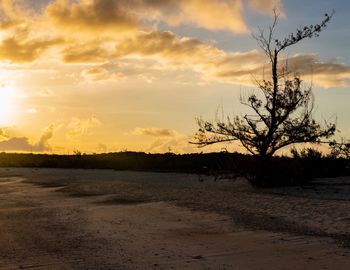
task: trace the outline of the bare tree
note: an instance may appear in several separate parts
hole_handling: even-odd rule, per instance
[[[322,125],[313,119],[313,107],[314,101],[311,87],[305,89],[298,74],[294,75],[290,78],[287,68],[280,68],[278,60],[281,52],[307,38],[318,37],[320,32],[326,27],[333,15],[325,14],[324,20],[319,24],[302,27],[282,40],[276,39],[274,35],[279,15],[275,12],[274,20],[266,34],[261,28],[257,35],[253,35],[258,44],[268,58],[271,65],[271,79],[256,80],[257,85],[261,92],[260,96],[254,93],[241,100],[242,104],[249,107],[252,113],[242,116],[228,117],[222,120],[208,121],[201,119],[197,119],[199,129],[191,143],[195,144],[201,147],[220,142],[228,142],[238,140],[251,154],[262,157],[269,157],[274,155],[277,150],[289,145],[299,143],[319,143],[324,138],[328,138],[335,134],[335,124],[326,122]]]

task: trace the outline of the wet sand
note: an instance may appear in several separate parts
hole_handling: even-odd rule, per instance
[[[342,245],[342,238],[346,239],[349,233],[349,199],[343,189],[331,193],[313,189],[303,193],[295,190],[279,190],[256,192],[244,183],[231,181],[216,183],[209,178],[202,182],[194,175],[86,170],[33,169],[0,169],[0,269],[243,269],[350,269],[350,249]]]

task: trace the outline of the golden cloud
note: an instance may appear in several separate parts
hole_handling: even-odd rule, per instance
[[[150,32],[141,32],[133,37],[120,42],[116,49],[116,57],[123,57],[137,55],[147,57],[154,57],[163,60],[170,61],[177,64],[209,65],[225,65],[233,63],[239,65],[250,65],[258,60],[262,60],[264,59],[261,54],[256,51],[246,52],[242,53],[238,52],[234,53],[228,53],[215,47],[212,43],[206,43],[194,38],[180,37],[169,31],[165,31],[161,32],[157,31],[152,31]]]
[[[132,30],[138,27],[138,21],[132,13],[123,6],[123,1],[107,0],[82,0],[77,2],[73,2],[66,0],[56,0],[48,5],[45,12],[47,18],[56,26],[63,29],[71,31],[98,32],[114,31],[115,33],[119,32]]]
[[[50,148],[49,144],[49,140],[53,137],[54,133],[55,126],[52,124],[47,127],[46,127],[41,136],[39,140],[35,146],[36,151],[42,151],[49,150]]]
[[[22,40],[15,37],[11,37],[3,40],[0,44],[0,60],[5,60],[9,61],[13,63],[22,63],[31,62],[37,59],[41,56],[43,52],[47,51],[50,48],[62,42],[62,40],[58,39],[45,40],[33,39],[24,39]]]
[[[158,70],[189,69],[203,75],[204,80],[217,80],[229,83],[252,85],[252,76],[259,76],[262,72],[266,58],[262,53],[256,50],[244,52],[230,52],[219,49],[215,44],[201,41],[195,38],[185,37],[180,37],[169,31],[151,30],[147,31],[139,29],[149,28],[153,22],[158,20],[174,25],[191,23],[199,27],[215,30],[228,30],[236,32],[246,31],[246,27],[242,16],[243,0],[209,0],[205,1],[193,0],[83,0],[76,1],[60,0],[53,0],[44,9],[44,15],[31,18],[19,3],[23,1],[2,0],[0,4],[5,18],[2,22],[4,27],[15,19],[15,12],[19,11],[21,20],[25,22],[15,26],[0,44],[0,60],[6,60],[15,63],[22,63],[31,62],[39,58],[46,51],[60,44],[65,47],[59,52],[63,62],[67,64],[89,64],[90,67],[84,67],[81,75],[89,81],[97,81],[115,79],[119,79],[127,74],[144,76],[152,77],[156,76],[146,67],[131,71],[135,66],[123,66],[124,70],[118,65],[127,59],[137,59],[140,63],[150,60],[160,63]],[[295,66],[294,70],[309,78],[311,74],[316,84],[326,87],[344,85],[348,84],[349,67],[344,64],[329,62],[323,62],[315,56],[307,55],[289,58],[290,66]],[[283,8],[280,0],[269,0],[263,1],[247,0],[247,5],[252,9],[266,14],[274,5]],[[49,31],[55,29],[69,29],[75,33],[85,32],[90,34],[84,38],[71,35],[63,41],[59,37],[64,34],[58,31]],[[41,36],[34,32],[35,18],[39,21],[37,27],[47,27]],[[103,64],[113,68],[95,67],[91,68],[91,64]],[[124,31],[132,31],[131,35],[119,35]],[[53,23],[54,28],[47,23],[47,19]],[[108,37],[102,34],[107,31]],[[100,35],[96,40],[96,32]]]
[[[163,70],[170,69],[190,69],[203,75],[206,81],[211,80],[237,84],[252,85],[254,81],[254,77],[259,78],[264,74],[268,75],[270,71],[267,60],[264,54],[258,50],[254,50],[243,52],[229,52],[219,49],[212,43],[204,42],[194,38],[184,37],[180,37],[169,31],[161,31],[153,30],[149,32],[135,32],[134,36],[123,38],[118,42],[114,51],[102,49],[103,43],[99,48],[97,43],[91,49],[91,54],[88,47],[81,46],[82,50],[79,54],[79,45],[74,48],[65,49],[63,58],[66,63],[85,62],[89,64],[99,62],[105,63],[109,62],[109,66],[113,66],[112,62],[117,59],[118,63],[124,63],[124,69],[126,64],[125,60],[132,59],[139,61],[147,61],[151,60],[160,63],[159,68]],[[312,75],[315,83],[323,87],[340,86],[344,86],[348,84],[349,66],[339,63],[321,61],[314,55],[297,55],[288,59],[288,66],[290,71],[299,73],[307,79]],[[82,72],[82,76],[91,81],[118,79],[125,76],[124,71],[120,70],[119,64],[116,64],[113,73],[102,67],[86,69]],[[149,67],[144,67],[144,70],[141,69],[137,71],[141,74],[147,70],[149,74]],[[285,63],[285,60],[281,59],[280,63]],[[76,48],[77,53],[73,53]],[[129,70],[126,74],[131,74]]]
[[[144,10],[153,17],[170,25],[176,25],[192,24],[198,27],[213,30],[226,30],[239,33],[247,32],[248,28],[242,15],[243,5],[243,0],[209,0],[205,1],[199,0],[177,0],[179,1],[170,0],[161,1],[147,0],[143,1],[134,1],[137,2],[142,2]]]
[[[51,148],[49,144],[49,140],[54,136],[54,132],[55,126],[52,124],[47,127],[44,130],[41,135],[39,140],[35,143],[31,143],[27,137],[10,137],[6,134],[6,139],[2,141],[0,141],[0,150],[3,151],[7,151],[40,152],[45,152],[51,150]]]
[[[190,141],[191,137],[183,134],[178,134],[177,136],[173,137],[165,138],[167,137],[161,138],[157,138],[149,145],[144,149],[145,152],[158,153],[164,153],[169,152],[182,154],[185,153],[192,153],[202,151],[202,150],[197,149],[199,148],[195,146],[188,143]]]
[[[125,57],[135,55],[145,57],[152,57],[159,61],[166,62],[172,65],[186,66],[193,69],[207,77],[209,76],[213,79],[223,80],[230,83],[252,85],[253,81],[253,77],[260,77],[269,73],[269,67],[264,65],[266,58],[262,52],[255,50],[244,52],[227,52],[219,49],[212,44],[203,42],[196,39],[179,37],[168,31],[163,32],[155,31],[143,32],[131,38],[126,39],[117,46],[116,57]],[[298,55],[291,57],[287,60],[289,71],[301,74],[308,79],[313,75],[314,82],[322,87],[343,86],[348,85],[349,77],[350,67],[344,64],[331,62],[323,62],[314,55]],[[280,63],[286,63],[286,60],[281,59]]]
[[[0,28],[1,32],[0,51],[0,59],[14,63],[24,63],[31,62],[39,58],[44,52],[63,41],[61,38],[46,36],[43,34],[38,34],[37,29],[34,27],[36,20],[31,13],[24,8],[22,1],[8,0],[0,0]]]
[[[176,135],[176,132],[173,130],[168,129],[164,128],[135,128],[132,134],[135,135],[142,135],[158,137],[172,137]]]
[[[82,0],[72,3],[70,0],[55,0],[47,6],[45,13],[46,17],[57,27],[62,29],[71,31],[96,32],[100,34],[104,32],[111,32],[118,33],[138,29],[141,27],[146,27],[157,21],[161,21],[174,26],[188,24],[192,24],[198,27],[213,30],[226,30],[240,33],[247,32],[248,28],[242,15],[243,5],[243,0],[169,0]]]
[[[5,30],[9,29],[18,25],[18,21],[4,20],[6,21],[1,21],[0,24],[0,28],[1,30]]]
[[[255,50],[247,52],[241,52],[229,53],[217,48],[212,44],[203,42],[197,39],[191,38],[180,38],[173,33],[168,31],[161,32],[157,31],[152,31],[148,33],[144,32],[127,39],[122,42],[117,46],[116,57],[131,57],[135,55],[145,57],[151,57],[170,64],[180,66],[186,66],[193,69],[198,72],[213,78],[221,78],[229,77],[236,83],[240,83],[251,84],[251,72],[261,66],[261,64],[265,59],[263,54]]]
[[[61,51],[62,57],[63,62],[70,64],[75,63],[101,63],[106,62],[109,60],[110,56],[107,51],[100,47],[101,44],[94,42],[93,43],[79,44],[79,43],[69,46],[65,48]]]
[[[96,116],[92,116],[86,119],[74,118],[71,119],[67,126],[68,130],[68,136],[72,138],[77,138],[83,136],[88,136],[92,134],[92,130],[102,125],[102,123]]]
[[[9,128],[3,127],[1,127],[0,130],[0,138],[3,139],[7,139],[11,137],[9,134]]]
[[[0,0],[0,12],[3,18],[5,18],[10,21],[10,20],[14,21],[21,17],[26,13],[24,8],[20,4],[13,0]]]
[[[82,77],[86,79],[87,81],[94,82],[101,81],[112,80],[121,79],[125,77],[121,72],[110,72],[106,69],[102,67],[94,67],[92,68],[86,69],[82,71]]]
[[[33,15],[32,14],[23,4],[28,2],[29,1],[25,2],[24,0],[0,0],[0,29],[2,30],[6,30],[19,26],[23,26],[29,24],[30,22],[29,18]]]

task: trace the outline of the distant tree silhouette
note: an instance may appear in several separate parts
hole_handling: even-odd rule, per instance
[[[340,142],[334,141],[330,142],[331,154],[331,156],[338,158],[343,158],[350,159],[350,140],[345,140],[347,139],[342,138]]]
[[[292,158],[301,159],[307,159],[305,158],[312,159],[319,159],[323,157],[323,155],[321,151],[317,149],[308,147],[309,148],[304,148],[299,151],[294,147],[293,147],[290,152],[291,152]]]
[[[260,29],[257,35],[252,35],[268,58],[271,65],[271,79],[255,80],[262,95],[251,94],[246,98],[241,98],[241,103],[249,107],[252,113],[232,118],[228,116],[226,120],[207,121],[202,119],[197,119],[199,128],[191,143],[201,147],[221,142],[228,142],[238,140],[247,151],[254,155],[261,157],[272,157],[276,151],[286,146],[298,143],[319,143],[323,139],[334,135],[336,128],[335,124],[326,122],[322,125],[313,119],[313,109],[314,101],[311,87],[305,89],[298,73],[291,77],[286,66],[281,68],[279,64],[280,53],[292,46],[307,38],[318,37],[320,32],[326,27],[333,15],[325,14],[324,20],[319,24],[307,26],[299,29],[282,40],[277,39],[273,36],[278,22],[278,15],[275,11],[274,21],[266,33]]]

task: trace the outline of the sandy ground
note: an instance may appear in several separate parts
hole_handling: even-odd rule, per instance
[[[350,269],[350,251],[348,247],[350,230],[350,192],[348,179],[335,179],[322,180],[317,186],[300,188],[267,190],[257,192],[242,181],[225,181],[215,182],[208,178],[198,179],[197,175],[86,170],[28,169],[0,169],[0,269],[243,269]]]

